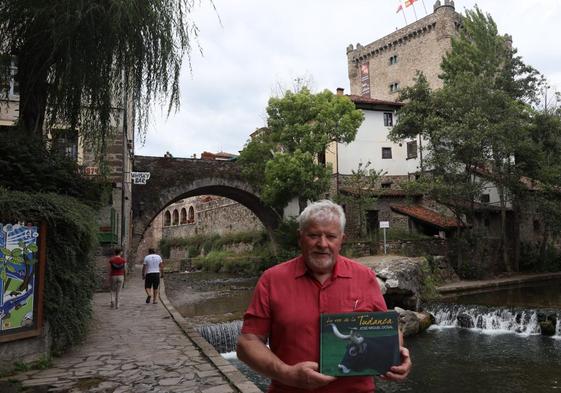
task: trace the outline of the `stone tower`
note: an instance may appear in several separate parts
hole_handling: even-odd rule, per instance
[[[434,12],[400,29],[365,46],[357,44],[355,49],[352,44],[347,47],[348,66],[351,94],[384,100],[393,101],[397,100],[400,88],[413,85],[417,70],[423,72],[432,88],[438,88],[442,86],[442,81],[438,78],[442,58],[451,47],[451,37],[456,34],[461,24],[461,15],[456,12],[453,0],[437,0],[433,6]]]

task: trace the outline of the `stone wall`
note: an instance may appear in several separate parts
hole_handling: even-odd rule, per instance
[[[50,356],[50,351],[52,340],[50,333],[48,322],[45,321],[42,332],[39,336],[12,341],[0,343],[0,372],[9,372],[13,370],[16,362],[21,363],[30,363],[46,359]]]
[[[224,235],[230,233],[245,232],[252,231],[263,230],[264,226],[251,210],[240,204],[227,198],[222,198],[216,197],[205,202],[198,201],[197,198],[189,198],[180,203],[175,204],[170,206],[167,210],[181,209],[185,206],[194,206],[195,218],[192,222],[177,225],[165,226],[162,229],[162,238],[184,238],[196,235],[206,235],[215,234]]]
[[[155,219],[151,222],[149,226],[146,230],[137,250],[135,257],[134,264],[142,264],[145,256],[148,255],[148,249],[151,248],[158,249],[159,242],[162,237],[162,215],[157,215]],[[129,266],[130,269],[134,266]]]

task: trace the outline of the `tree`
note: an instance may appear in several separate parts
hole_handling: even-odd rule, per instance
[[[360,238],[364,238],[368,235],[367,220],[367,208],[375,203],[377,199],[373,192],[377,187],[379,178],[385,174],[382,170],[377,170],[370,168],[371,162],[367,160],[366,164],[360,161],[356,170],[352,169],[346,188],[349,193],[341,194],[339,196],[340,201],[346,204],[350,204],[356,206],[359,217],[358,221],[359,225],[358,230]]]
[[[116,107],[127,106],[126,97],[131,97],[139,130],[145,130],[151,102],[169,99],[169,111],[179,104],[179,74],[183,57],[191,52],[191,43],[197,36],[197,28],[188,18],[195,2],[189,0],[133,0],[129,1],[101,0],[78,1],[62,0],[45,1],[35,0],[3,0],[0,5],[0,52],[16,57],[18,65],[17,79],[20,88],[19,125],[29,136],[42,136],[44,127],[63,126],[79,131],[85,144],[96,150],[103,149],[106,137],[110,134],[112,116]]]
[[[336,95],[327,90],[316,94],[312,93],[306,86],[297,91],[286,91],[283,96],[270,98],[267,108],[267,127],[258,131],[256,136],[246,144],[240,155],[239,161],[242,171],[253,184],[261,189],[263,200],[272,206],[282,208],[295,196],[299,199],[300,209],[304,208],[307,200],[315,200],[328,190],[331,170],[322,163],[321,157],[329,143],[334,141],[347,143],[353,141],[359,126],[363,120],[363,115],[347,97]]]
[[[435,187],[440,193],[455,198],[448,201],[458,212],[462,210],[461,205],[472,207],[463,210],[473,213],[473,207],[480,196],[485,181],[490,181],[498,187],[501,212],[503,261],[507,270],[517,270],[516,263],[512,267],[508,261],[506,231],[506,207],[512,196],[511,191],[518,182],[520,175],[514,160],[519,149],[528,139],[529,116],[531,112],[530,103],[535,102],[539,78],[536,70],[524,63],[513,48],[509,37],[499,35],[493,19],[476,8],[467,11],[459,35],[452,39],[452,48],[441,63],[443,88],[431,93],[422,78],[418,78],[416,86],[405,90],[400,98],[412,102],[399,112],[400,120],[392,132],[394,138],[409,136],[416,130],[424,135],[430,142],[427,148],[426,166],[430,167],[440,187]],[[487,180],[473,174],[487,172]]]

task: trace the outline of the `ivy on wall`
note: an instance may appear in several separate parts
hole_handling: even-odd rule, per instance
[[[13,191],[0,187],[0,222],[10,223],[19,222],[47,223],[47,258],[45,279],[44,314],[49,324],[53,340],[52,353],[57,355],[70,346],[81,341],[85,336],[92,313],[92,300],[95,287],[94,261],[93,254],[97,245],[95,214],[93,209],[71,197],[49,193],[48,194]]]

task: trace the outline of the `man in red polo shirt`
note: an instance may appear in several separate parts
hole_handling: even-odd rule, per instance
[[[244,322],[238,342],[237,357],[256,371],[272,379],[268,392],[300,392],[312,390],[323,393],[360,392],[373,392],[375,388],[373,377],[346,377],[338,378],[318,373],[319,347],[319,315],[325,313],[387,311],[386,305],[373,271],[361,264],[339,255],[344,238],[345,216],[341,206],[327,200],[322,200],[309,205],[299,216],[299,239],[302,255],[296,258],[273,267],[264,272],[256,286],[251,304],[244,316]],[[389,380],[398,381],[405,379],[412,367],[408,349],[400,346],[402,365],[392,367],[382,378]],[[265,345],[269,338],[270,349]]]

